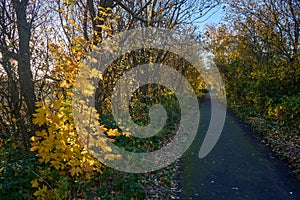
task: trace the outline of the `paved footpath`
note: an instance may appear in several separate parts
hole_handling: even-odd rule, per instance
[[[209,123],[210,117],[210,99],[208,94],[201,105],[201,118],[199,126],[199,131],[192,145],[184,155],[182,159],[182,166],[181,183],[182,191],[180,199],[197,199],[201,200],[212,199],[216,200],[223,199],[228,200],[239,199],[286,200],[291,199],[300,200],[300,181],[291,175],[287,164],[273,157],[269,148],[264,146],[261,142],[260,136],[254,133],[235,117],[231,114],[227,112],[226,120],[222,134],[218,142],[212,151],[203,159],[198,159],[198,153]]]

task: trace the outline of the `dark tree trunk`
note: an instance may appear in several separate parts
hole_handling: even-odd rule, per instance
[[[28,3],[28,0],[23,0],[21,1],[17,0],[13,0],[13,5],[16,12],[17,18],[17,26],[19,38],[19,49],[18,68],[18,72],[20,84],[20,89],[21,93],[24,98],[28,110],[28,114],[31,120],[33,114],[35,110],[35,102],[36,98],[35,98],[33,78],[30,61],[30,55],[31,57],[29,42],[30,44],[31,30],[31,24],[27,20],[26,7]]]

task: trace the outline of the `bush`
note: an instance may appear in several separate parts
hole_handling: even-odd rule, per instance
[[[300,124],[300,96],[296,95],[292,96],[285,96],[280,99],[280,103],[278,103],[274,105],[270,104],[268,110],[268,115],[282,122],[287,125],[292,126],[292,128],[299,128]]]
[[[1,157],[0,170],[0,199],[32,199],[33,194],[34,190],[31,186],[31,181],[38,176],[38,169],[37,171],[38,163],[37,159],[34,154],[34,153],[18,148],[19,144],[11,144],[11,143],[1,147],[0,153]]]

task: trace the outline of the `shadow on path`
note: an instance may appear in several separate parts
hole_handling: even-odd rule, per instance
[[[198,134],[193,143],[188,150],[183,156],[182,161],[182,166],[181,183],[182,191],[180,199],[237,199],[273,199],[287,200],[290,199],[300,199],[300,181],[289,174],[289,169],[286,163],[273,157],[269,148],[260,143],[258,135],[254,133],[231,114],[227,112],[225,124],[220,139],[212,151],[204,159],[199,159],[198,155],[200,147],[207,130],[210,120],[210,99],[208,94],[204,99],[201,105],[200,121]]]

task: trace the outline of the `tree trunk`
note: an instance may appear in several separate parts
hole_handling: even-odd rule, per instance
[[[17,26],[19,38],[19,49],[18,68],[18,72],[20,84],[20,89],[22,96],[23,96],[28,110],[28,114],[31,120],[35,109],[35,100],[36,100],[35,96],[33,78],[30,61],[30,55],[31,57],[29,42],[30,44],[31,30],[31,24],[27,22],[27,18],[26,9],[28,2],[28,0],[23,0],[21,1],[17,0],[13,0],[13,5],[16,12],[17,18]]]

